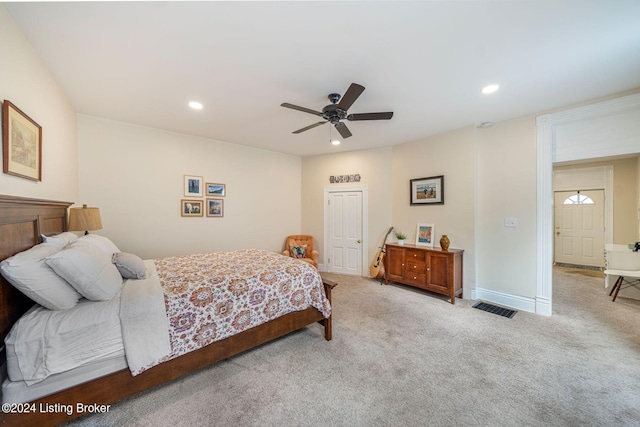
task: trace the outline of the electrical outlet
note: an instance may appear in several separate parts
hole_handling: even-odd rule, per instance
[[[517,228],[517,219],[515,218],[505,218],[504,223],[504,227],[513,228]]]

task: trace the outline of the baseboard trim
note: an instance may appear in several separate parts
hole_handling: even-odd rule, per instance
[[[536,299],[536,308],[535,313],[540,315],[547,316],[552,316],[552,304],[551,299],[546,297],[538,296]]]
[[[477,297],[473,299],[479,299],[484,301],[493,303],[522,311],[528,311],[526,312],[536,313],[536,300],[533,298],[529,298],[483,288],[476,288],[474,293],[472,293],[472,297]]]

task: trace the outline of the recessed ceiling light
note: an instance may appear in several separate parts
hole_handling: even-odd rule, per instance
[[[480,91],[484,94],[490,94],[495,92],[499,89],[499,85],[497,84],[492,84],[487,86],[486,86]]]
[[[476,126],[479,128],[486,128],[490,127],[494,125],[494,122],[486,121],[484,122],[482,122]]]
[[[200,110],[203,109],[203,105],[200,102],[192,101],[188,103],[189,107],[196,110]]]
[[[342,143],[338,140],[333,140],[332,139],[331,144],[336,146],[341,144]]]

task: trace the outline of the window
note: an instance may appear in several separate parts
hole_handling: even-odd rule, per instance
[[[563,203],[564,205],[577,204],[591,205],[595,202],[589,197],[578,193],[571,196],[565,199]]]

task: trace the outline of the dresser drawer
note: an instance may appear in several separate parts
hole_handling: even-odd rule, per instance
[[[426,274],[424,273],[413,273],[410,271],[406,271],[405,274],[404,279],[406,283],[424,288],[426,285]]]
[[[426,273],[426,266],[425,262],[418,262],[410,260],[407,260],[405,270],[406,274],[425,273]]]
[[[418,262],[426,263],[426,252],[422,250],[417,250],[407,249],[405,254],[406,260],[407,262],[411,261]]]

